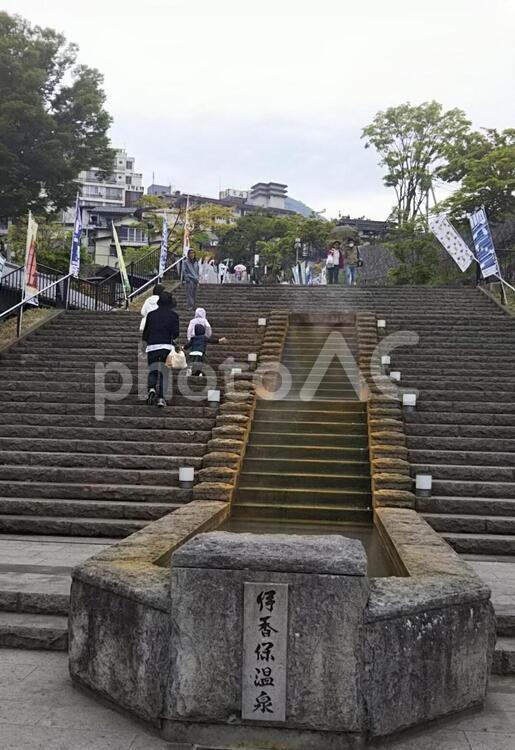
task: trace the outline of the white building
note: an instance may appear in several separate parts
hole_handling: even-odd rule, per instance
[[[271,182],[267,183],[261,182],[251,186],[250,195],[247,202],[251,205],[267,208],[285,210],[285,203],[287,195],[287,185],[280,183]]]
[[[144,191],[142,184],[142,174],[135,171],[135,158],[127,156],[126,150],[116,150],[113,173],[105,179],[101,178],[97,169],[93,168],[80,173],[78,179],[82,205],[93,205],[134,206],[139,198],[143,195]]]

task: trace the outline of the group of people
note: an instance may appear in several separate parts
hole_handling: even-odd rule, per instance
[[[361,263],[358,245],[355,240],[349,239],[343,248],[340,241],[333,242],[328,250],[325,263],[326,267],[327,284],[339,284],[339,278],[340,270],[344,270],[346,284],[349,286],[356,286],[357,270]]]
[[[182,348],[179,343],[180,327],[179,316],[175,309],[176,305],[173,295],[160,284],[156,284],[153,289],[153,293],[144,303],[141,310],[142,319],[140,327],[149,370],[147,403],[162,408],[167,407],[166,396],[168,389],[168,371],[167,362],[174,352],[181,350],[188,351],[191,375],[202,375],[202,367],[208,343],[225,343],[226,339],[213,337],[212,328],[207,318],[205,309],[197,308],[188,325],[187,332],[187,340]],[[193,274],[195,260],[193,251],[189,251],[187,263],[192,266],[192,275],[185,282],[187,293],[189,282],[190,288],[187,304],[195,300],[196,286]],[[193,258],[189,257],[193,252]]]

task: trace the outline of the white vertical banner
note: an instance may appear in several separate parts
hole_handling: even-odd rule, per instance
[[[189,214],[189,194],[187,198],[184,227],[183,250],[183,256],[187,255],[190,249],[190,237]]]
[[[38,225],[34,219],[31,212],[29,212],[27,228],[26,249],[24,272],[23,299],[30,297],[38,293],[38,281],[36,251],[36,241],[38,229]],[[39,305],[37,296],[30,299],[30,304]]]
[[[162,235],[160,251],[159,276],[162,277],[166,269],[168,260],[168,223],[165,215],[163,222]]]
[[[500,270],[487,217],[484,206],[473,213],[468,215],[475,247],[476,251],[476,258],[480,266],[483,278],[487,278],[494,275],[500,276]]]
[[[476,257],[459,234],[449,221],[446,215],[442,213],[430,217],[428,221],[429,227],[431,231],[459,267],[462,272],[467,270]]]

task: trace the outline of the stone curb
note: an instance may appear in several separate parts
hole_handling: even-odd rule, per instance
[[[371,313],[363,312],[356,314],[356,322],[360,369],[368,385],[370,395],[367,406],[367,415],[371,469],[372,495],[374,509],[384,507],[415,508],[415,495],[411,492],[412,482],[410,475],[406,442],[405,426],[395,388],[387,377],[381,375],[380,369],[371,360],[378,343],[376,315]]]

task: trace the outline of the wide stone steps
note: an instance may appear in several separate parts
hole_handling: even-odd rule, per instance
[[[515,439],[504,439],[489,437],[482,438],[466,437],[462,436],[458,437],[428,436],[416,436],[408,435],[407,440],[408,449],[426,449],[464,451],[478,451],[483,452],[487,450],[494,452],[499,451],[509,453],[515,452]]]
[[[69,610],[70,569],[65,567],[60,568],[24,565],[13,565],[0,572],[0,611],[37,614],[67,615]]]
[[[325,506],[310,504],[303,505],[283,503],[276,505],[251,500],[239,502],[233,506],[231,518],[240,519],[258,519],[266,523],[271,523],[283,521],[291,521],[312,523],[315,518],[318,523],[328,523],[332,525],[339,524],[343,525],[351,523],[369,526],[372,520],[372,513],[371,509],[342,505]]]
[[[149,440],[148,430],[139,428],[131,429],[104,427],[101,422],[97,422],[97,427],[82,427],[79,433],[84,440],[116,441],[131,442]],[[210,431],[164,429],[157,429],[152,432],[151,437],[154,441],[160,441],[170,443],[179,442],[206,443],[210,436]],[[38,438],[48,436],[48,428],[37,424],[29,425],[19,425],[0,425],[0,437]],[[77,430],[72,427],[52,426],[52,436],[56,439],[68,439],[72,440],[77,437]]]
[[[515,637],[498,637],[496,642],[492,665],[492,673],[499,675],[515,674]]]
[[[118,440],[82,440],[44,438],[32,438],[0,437],[0,451],[4,449],[8,450],[25,451],[69,452],[95,454],[102,453],[109,454],[127,454],[145,456],[171,456],[200,457],[205,454],[207,447],[204,443],[195,444],[188,442],[181,443],[177,442],[153,442],[149,441],[143,442],[134,441],[126,442]]]
[[[306,473],[306,467],[296,473],[291,471],[273,472],[262,472],[252,469],[245,464],[244,470],[240,474],[239,485],[241,489],[252,485],[264,489],[270,488],[275,491],[280,488],[291,489],[296,489],[300,487],[304,490],[313,489],[327,489],[339,491],[341,487],[363,491],[370,492],[370,477],[362,474],[342,473]]]
[[[438,515],[447,514],[457,514],[495,516],[515,516],[515,499],[504,498],[433,495],[429,498],[417,497],[417,509],[429,515],[433,513]]]
[[[468,425],[477,427],[490,425],[495,426],[500,426],[515,427],[515,413],[508,414],[504,413],[491,414],[485,413],[456,412],[452,413],[444,411],[437,411],[433,410],[421,411],[417,407],[416,417],[408,413],[404,417],[409,431],[411,424],[421,425],[425,424],[432,425],[436,424],[441,425]]]
[[[478,415],[480,424],[482,415],[490,416],[499,415],[510,415],[515,414],[515,402],[511,403],[507,402],[495,402],[484,400],[482,397],[480,401],[476,399],[471,402],[445,400],[426,402],[423,399],[417,402],[417,409],[415,414],[411,414],[405,415],[408,422],[415,421],[420,414],[421,418],[426,412],[437,413],[471,414],[473,413]]]
[[[279,433],[302,433],[305,435],[310,435],[315,433],[329,435],[344,436],[350,433],[354,435],[359,434],[367,435],[367,425],[359,422],[348,422],[340,421],[332,422],[311,420],[309,421],[296,421],[288,423],[281,421],[267,420],[259,419],[254,423],[263,431]]]
[[[78,484],[67,482],[52,482],[0,480],[0,497],[34,497],[60,499],[58,498],[67,498],[130,501],[138,501],[182,503],[188,502],[191,498],[191,490],[158,485],[118,484],[104,484],[100,483]]]
[[[409,459],[411,464],[456,465],[464,465],[465,467],[478,466],[490,466],[515,467],[515,453],[505,452],[443,450],[433,449],[429,447],[425,449],[411,449],[409,452]]]
[[[43,516],[36,514],[0,514],[0,534],[25,534],[69,536],[119,538],[124,538],[147,525],[149,520],[86,517],[87,516]]]
[[[432,527],[437,531],[445,533],[450,532],[456,532],[468,534],[515,534],[515,516],[493,516],[481,515],[424,513],[423,516]]]
[[[245,459],[245,471],[265,474],[272,473],[281,473],[289,470],[298,476],[303,473],[345,476],[365,476],[370,481],[370,465],[368,460],[320,460],[309,458],[282,458],[276,457],[252,458],[247,455]]]
[[[144,485],[168,487],[177,487],[179,481],[178,470],[142,470],[111,468],[93,469],[89,467],[63,467],[58,465],[58,454],[55,454],[54,465],[31,465],[27,466],[0,464],[0,482],[15,480],[38,482],[64,483],[86,485],[96,484],[109,485]]]
[[[360,412],[345,411],[333,411],[321,409],[301,410],[293,410],[284,408],[276,411],[265,411],[258,406],[254,418],[253,424],[256,425],[273,425],[286,423],[292,426],[296,424],[322,423],[328,425],[362,425],[362,421]]]
[[[154,430],[158,428],[164,430],[196,430],[207,431],[212,429],[215,423],[214,418],[163,417],[150,415],[147,407],[147,416],[126,416],[123,420],[124,427],[142,430]],[[39,426],[75,427],[86,428],[98,426],[99,422],[94,416],[41,414],[37,420]],[[2,425],[10,425],[17,424],[22,425],[34,424],[34,416],[29,413],[17,414],[1,412],[0,417],[0,431]],[[120,418],[106,416],[102,422],[105,427],[114,429],[116,425],[120,425]],[[165,414],[169,414],[168,408]]]
[[[190,456],[163,456],[128,454],[106,454],[98,453],[88,454],[77,452],[26,451],[0,450],[0,465],[22,466],[55,466],[76,468],[103,469],[152,470],[156,472],[177,470],[180,466],[192,466],[198,469],[202,464],[202,458]],[[0,467],[0,477],[2,471]]]
[[[326,401],[321,405],[314,402],[305,402],[289,399],[283,399],[279,401],[259,401],[256,413],[256,417],[269,412],[278,412],[282,416],[283,412],[287,412],[291,415],[295,413],[302,414],[322,411],[326,413],[331,411],[331,419],[335,411],[337,414],[358,413],[365,416],[367,410],[365,402],[355,400],[343,402],[337,400],[333,401]]]
[[[491,372],[490,377],[486,374],[476,377],[471,374],[467,375],[466,384],[468,389],[475,388],[493,393],[498,390],[505,391],[511,391],[515,390],[512,377],[499,377]],[[430,377],[424,376],[416,378],[416,386],[422,391],[446,387],[453,390],[459,384],[463,382],[463,376],[448,376]],[[411,384],[415,385],[415,378],[408,373],[401,371],[402,375],[403,384]]]
[[[476,554],[496,556],[509,555],[515,555],[515,535],[509,534],[484,534],[452,532],[443,532],[442,537],[454,548],[456,552],[463,554]]]
[[[68,646],[68,633],[67,616],[10,612],[0,612],[0,648],[9,648],[40,649],[48,650],[66,651]]]
[[[515,498],[515,483],[509,482],[475,481],[453,480],[445,480],[437,479],[433,481],[433,490],[436,495],[479,497],[498,497],[504,499]]]
[[[120,519],[148,521],[156,520],[178,508],[182,504],[153,502],[123,501],[71,499],[61,499],[57,498],[45,499],[38,498],[0,497],[0,514],[21,516],[30,515],[77,517]]]
[[[360,447],[324,446],[306,446],[294,444],[290,445],[264,443],[260,445],[252,444],[252,437],[246,452],[246,459],[260,458],[268,458],[272,457],[285,460],[296,459],[301,461],[308,460],[351,461],[355,460],[359,461],[363,460],[368,461],[368,446],[364,445]]]
[[[332,447],[336,448],[341,447],[366,447],[368,443],[368,436],[363,432],[354,434],[349,432],[338,436],[336,440],[334,434],[329,434],[325,432],[320,432],[307,434],[302,434],[295,432],[284,432],[279,434],[274,431],[266,431],[261,429],[252,431],[249,443],[253,446],[265,445],[270,446],[299,446]]]
[[[462,464],[434,464],[428,463],[422,464],[412,463],[411,468],[413,477],[418,473],[429,473],[433,476],[433,480],[441,480],[446,479],[453,480],[483,482],[514,482],[515,478],[515,466],[470,466]]]
[[[29,413],[38,414],[94,415],[95,411],[94,403],[76,403],[64,401],[55,402],[42,400],[37,402],[30,402],[11,400],[1,409],[2,413],[9,413],[22,414]],[[105,418],[118,417],[133,417],[138,416],[149,417],[149,408],[146,402],[142,400],[138,403],[124,403],[108,402],[105,406]],[[178,406],[173,403],[168,405],[166,412],[166,418],[180,417],[209,418],[214,419],[217,411],[200,402],[196,407],[194,402],[190,402],[190,406]],[[151,414],[157,419],[162,418],[159,412],[153,410]]]

